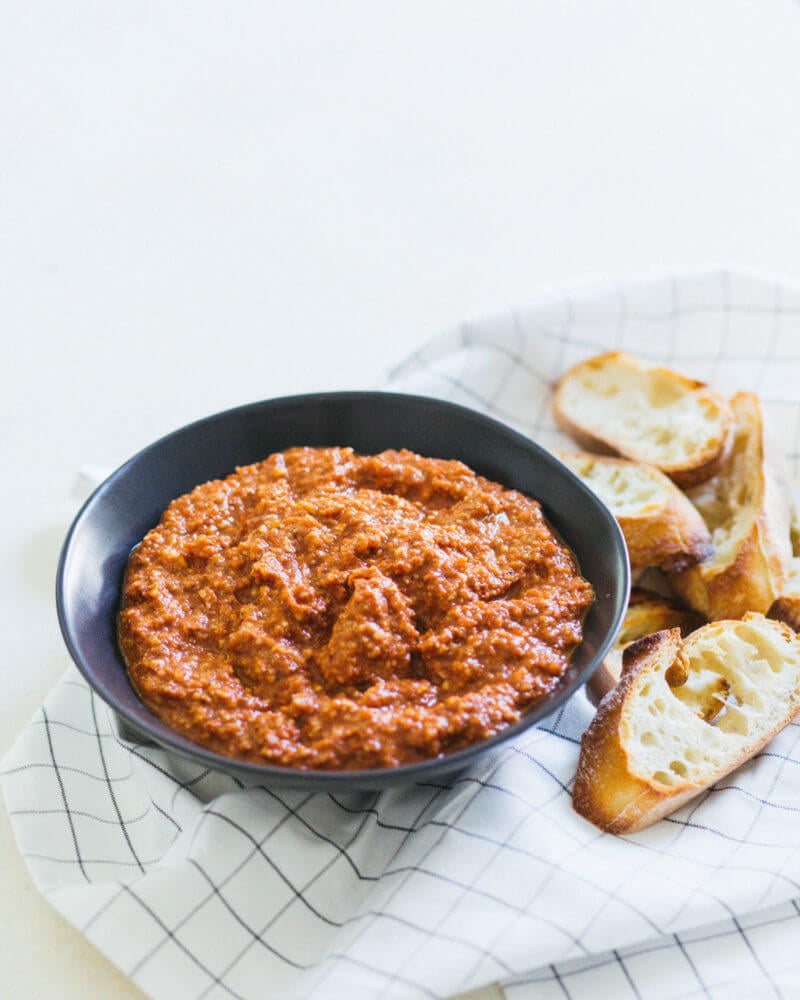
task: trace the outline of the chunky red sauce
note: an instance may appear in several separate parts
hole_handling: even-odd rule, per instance
[[[548,528],[537,502],[476,475],[460,462],[424,458],[404,450],[363,457],[346,448],[294,448],[201,486],[174,501],[130,558],[119,621],[119,640],[135,687],[153,712],[185,736],[227,756],[300,768],[353,769],[394,766],[452,752],[499,732],[558,684],[582,632],[582,619],[594,596],[570,552]]]

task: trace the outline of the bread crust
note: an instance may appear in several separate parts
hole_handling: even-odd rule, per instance
[[[800,639],[784,624],[750,613],[741,621],[719,621],[703,626],[683,641],[677,628],[650,635],[628,647],[621,682],[603,701],[582,739],[578,767],[573,788],[573,806],[578,813],[604,831],[623,834],[639,831],[681,807],[758,752],[800,712]],[[648,702],[643,692],[656,676],[675,684],[683,684],[689,674],[703,665],[706,652],[720,642],[721,635],[734,635],[751,628],[763,639],[764,657],[781,657],[781,648],[795,657],[791,667],[782,660],[781,669],[793,670],[789,678],[792,687],[785,703],[768,705],[761,730],[750,740],[735,740],[721,763],[712,761],[701,780],[673,780],[668,784],[635,768],[631,735],[636,711],[646,712]],[[664,756],[667,761],[676,748],[668,747]]]
[[[733,418],[725,398],[704,383],[664,367],[645,364],[623,350],[596,355],[574,366],[561,377],[556,384],[553,401],[553,413],[557,424],[583,448],[604,455],[617,455],[654,465],[682,488],[689,488],[713,476],[724,460],[730,446]],[[607,427],[601,431],[604,407],[599,406],[591,418],[578,414],[574,401],[574,394],[578,392],[585,403],[592,398],[592,385],[611,377],[613,373],[618,373],[633,386],[647,390],[657,386],[668,386],[670,395],[676,398],[692,398],[704,415],[697,419],[704,420],[707,433],[703,443],[688,445],[679,457],[671,459],[667,448],[660,449],[651,442],[645,446],[630,433]],[[616,399],[621,409],[639,403],[637,392],[627,393],[623,390]],[[643,419],[651,418],[655,407],[644,407],[639,410]],[[595,399],[599,402],[604,393],[597,393]]]
[[[724,502],[730,505],[739,490],[747,491],[751,499],[746,510],[732,508],[720,525],[709,524],[715,546],[726,531],[736,530],[735,546],[720,548],[704,561],[669,575],[670,584],[677,595],[691,607],[710,620],[742,618],[749,611],[765,614],[779,597],[788,577],[791,559],[790,526],[790,505],[784,485],[769,455],[765,439],[760,403],[755,393],[739,392],[730,400],[736,419],[735,444],[720,473],[718,484]],[[736,522],[737,517],[744,521],[744,527]]]
[[[674,661],[681,642],[680,630],[676,628],[661,631],[642,638],[627,648],[626,666],[619,683],[602,701],[592,722],[582,736],[579,761],[573,788],[573,807],[577,813],[606,832],[623,834],[639,830],[672,811],[672,790],[665,797],[664,788],[631,771],[625,735],[624,715],[646,681],[649,667],[662,662],[665,667]]]

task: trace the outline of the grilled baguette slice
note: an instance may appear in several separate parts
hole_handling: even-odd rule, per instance
[[[668,815],[753,756],[800,712],[800,638],[784,624],[752,613],[740,621],[720,621],[705,625],[682,641],[679,629],[666,630],[640,640],[626,650],[623,675],[618,687],[604,699],[583,738],[573,793],[575,811],[603,830],[616,833],[635,832]],[[709,693],[721,708],[708,717]],[[712,679],[698,686],[690,683],[700,673]]]
[[[796,555],[791,562],[789,574],[781,592],[769,611],[769,617],[783,621],[796,631],[800,633],[800,559]]]
[[[679,628],[682,635],[687,635],[705,623],[703,618],[672,599],[642,588],[634,588],[631,592],[628,606],[623,623],[612,648],[587,683],[587,695],[596,706],[617,684],[621,678],[624,649],[632,643],[646,636],[666,629]]]
[[[664,367],[649,365],[624,352],[611,352],[593,357],[573,367],[557,383],[552,405],[556,422],[585,449],[606,454],[616,454],[657,467],[681,487],[693,486],[714,474],[724,458],[730,443],[733,421],[726,399],[705,385]]]
[[[557,456],[602,499],[617,519],[626,541],[632,569],[637,570],[655,566],[675,572],[704,558],[711,553],[711,535],[701,515],[681,490],[655,467],[627,460],[596,456],[586,452],[556,452]]]
[[[769,612],[770,617],[783,621],[796,631],[800,633],[800,487],[794,482],[790,488],[791,504],[791,517],[790,534],[793,557],[790,564],[789,574],[782,590]]]
[[[793,555],[800,558],[800,485],[794,482],[789,485],[791,517],[790,533]]]
[[[792,555],[790,536],[790,505],[788,492],[765,444],[763,420],[759,399],[754,393],[740,392],[730,400],[736,421],[732,448],[717,476],[690,494],[711,532],[714,553],[709,559],[669,576],[671,586],[679,597],[709,620],[742,617],[748,610],[766,614],[783,590],[788,577]]]

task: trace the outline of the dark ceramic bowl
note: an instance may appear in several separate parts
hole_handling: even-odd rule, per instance
[[[441,777],[467,767],[476,756],[514,737],[554,711],[588,679],[611,645],[625,612],[629,588],[629,571],[625,544],[616,522],[604,505],[558,461],[534,443],[504,425],[472,410],[439,400],[380,392],[342,392],[282,398],[251,404],[203,419],[164,437],[129,460],[94,492],[77,516],[65,542],[57,572],[57,602],[60,625],[70,653],[89,684],[114,711],[124,730],[191,760],[262,784],[289,785],[311,789],[374,788]],[[130,551],[157,522],[169,502],[197,485],[295,445],[318,446],[349,446],[366,455],[401,446],[430,457],[460,459],[480,474],[539,499],[550,522],[577,556],[582,572],[595,588],[596,600],[585,619],[585,637],[573,655],[561,685],[532,708],[521,721],[488,740],[449,755],[395,768],[355,771],[306,771],[240,761],[216,754],[186,739],[162,722],[145,707],[130,684],[116,638],[116,621],[123,575]]]

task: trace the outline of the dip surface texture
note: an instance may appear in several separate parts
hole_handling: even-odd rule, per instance
[[[127,569],[118,636],[134,686],[155,715],[192,740],[226,756],[305,769],[357,769],[389,767],[439,756],[487,738],[520,719],[525,710],[559,683],[571,652],[581,638],[583,616],[594,598],[590,585],[579,575],[574,557],[549,528],[536,501],[476,475],[461,462],[425,458],[404,450],[363,457],[346,448],[294,448],[200,486],[171,503],[159,523],[133,552]]]

